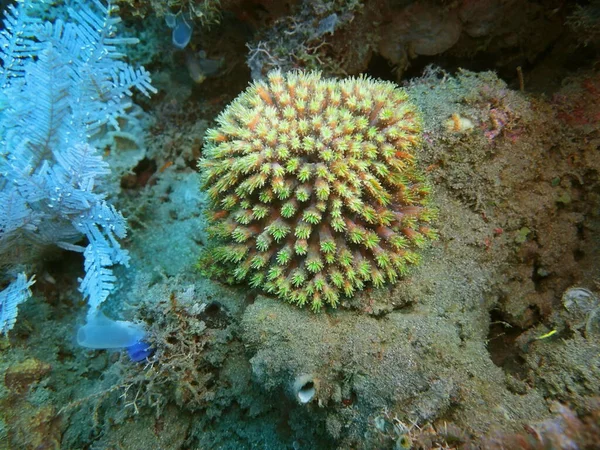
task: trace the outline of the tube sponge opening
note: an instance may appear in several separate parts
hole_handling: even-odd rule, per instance
[[[83,326],[79,328],[77,335],[77,341],[79,345],[87,348],[98,349],[111,349],[124,348],[132,346],[143,339],[145,335],[145,331],[142,326],[128,321],[115,321],[107,318],[100,312],[94,316]]]
[[[291,390],[292,394],[296,401],[300,404],[304,404],[308,403],[315,397],[316,393],[316,384],[315,380],[313,376],[309,374],[304,374],[296,377],[293,382],[291,386]]]

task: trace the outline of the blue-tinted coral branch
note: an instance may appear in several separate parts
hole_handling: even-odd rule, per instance
[[[116,7],[94,0],[81,4],[78,10],[68,9],[70,21],[43,22],[36,17],[36,10],[32,3],[23,1],[9,7],[0,36],[0,58],[4,62],[0,74],[0,256],[31,251],[44,246],[55,245],[72,250],[83,251],[86,274],[79,287],[90,305],[90,314],[95,314],[114,287],[115,279],[111,267],[115,264],[128,264],[128,255],[118,242],[126,235],[126,224],[122,215],[108,202],[102,191],[105,176],[111,172],[97,149],[90,145],[90,139],[106,126],[119,129],[118,119],[128,115],[134,88],[146,95],[155,92],[146,69],[132,67],[123,60],[119,46],[138,42],[134,39],[116,37],[115,25],[121,20],[114,14]],[[76,244],[84,235],[88,242],[84,248]]]
[[[35,283],[33,276],[29,281],[25,275],[26,274],[19,274],[16,280],[9,284],[4,290],[0,291],[0,334],[6,334],[14,327],[18,312],[17,306],[27,300],[31,295],[30,287]]]

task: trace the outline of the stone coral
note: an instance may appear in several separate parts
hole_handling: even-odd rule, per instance
[[[246,280],[252,286],[299,305],[309,304],[314,311],[326,304],[336,307],[342,293],[348,297],[370,284],[376,287],[395,282],[420,258],[416,250],[437,235],[429,225],[436,212],[429,207],[430,187],[416,165],[414,152],[420,141],[421,125],[415,106],[408,101],[407,94],[394,84],[361,77],[342,80],[323,79],[319,72],[293,72],[285,74],[274,70],[265,81],[257,81],[231,103],[217,119],[218,125],[207,131],[203,156],[199,161],[203,187],[208,193],[211,203],[208,214],[209,232],[217,241],[202,257],[200,265],[204,272],[232,282]]]

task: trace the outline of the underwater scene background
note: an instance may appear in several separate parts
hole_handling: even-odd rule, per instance
[[[0,41],[0,449],[600,449],[600,1],[514,0],[167,0],[20,0],[1,2],[4,17]]]

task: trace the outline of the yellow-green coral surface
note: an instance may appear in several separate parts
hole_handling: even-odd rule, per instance
[[[202,256],[201,265],[207,272],[232,282],[246,280],[252,286],[299,305],[309,304],[316,311],[326,304],[336,307],[342,293],[349,297],[370,284],[376,287],[398,280],[419,258],[416,250],[436,235],[428,225],[435,213],[428,207],[430,188],[415,163],[414,153],[419,144],[421,129],[419,116],[404,91],[393,84],[363,77],[340,80],[322,78],[319,72],[295,72],[284,74],[277,71],[269,73],[267,80],[255,82],[221,113],[216,127],[207,131],[203,156],[198,163],[204,186],[210,196],[209,230],[216,243]]]

